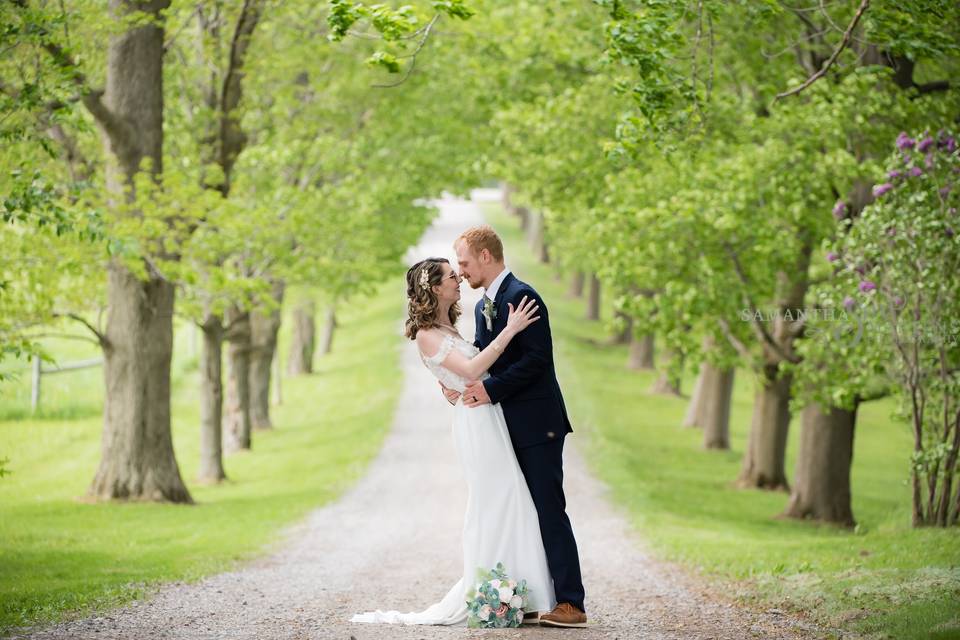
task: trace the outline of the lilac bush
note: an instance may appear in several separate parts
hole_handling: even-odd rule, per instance
[[[914,525],[956,525],[960,514],[960,481],[957,477],[960,447],[960,241],[955,231],[960,222],[960,195],[956,185],[960,175],[960,157],[954,131],[899,133],[883,177],[872,188],[874,200],[856,218],[840,220],[841,230],[827,257],[834,269],[835,291],[844,309],[856,309],[876,322],[869,327],[864,339],[877,341],[876,364],[894,384],[900,396],[900,416],[912,426],[914,447],[910,475],[912,485]]]

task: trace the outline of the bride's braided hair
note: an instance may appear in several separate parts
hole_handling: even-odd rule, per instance
[[[450,264],[448,260],[443,258],[429,258],[416,263],[410,267],[406,274],[408,305],[408,317],[405,324],[405,335],[411,340],[415,339],[418,330],[436,327],[438,320],[439,298],[432,290],[433,286],[441,284],[443,276],[442,263]],[[460,303],[455,303],[449,308],[448,319],[451,324],[455,324],[461,312]]]

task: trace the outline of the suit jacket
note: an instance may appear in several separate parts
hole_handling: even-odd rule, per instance
[[[492,331],[487,331],[482,298],[475,307],[476,332],[475,345],[482,350],[505,328],[509,312],[508,302],[516,308],[524,296],[535,299],[539,307],[537,314],[540,318],[513,338],[508,346],[489,370],[491,377],[482,382],[491,400],[501,405],[514,447],[518,449],[550,442],[563,437],[572,430],[554,368],[552,341],[547,307],[534,289],[509,273],[499,288],[493,304],[498,313],[493,322]]]

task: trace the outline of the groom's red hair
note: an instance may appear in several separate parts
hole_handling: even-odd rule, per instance
[[[478,255],[483,249],[487,249],[493,259],[497,262],[503,262],[504,258],[502,241],[492,227],[488,225],[479,225],[470,228],[463,232],[457,239],[454,244],[455,246],[462,241],[466,243],[472,253]]]

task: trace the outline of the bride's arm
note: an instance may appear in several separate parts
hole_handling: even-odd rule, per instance
[[[506,326],[496,338],[483,350],[473,358],[469,358],[455,349],[451,349],[441,364],[451,371],[468,380],[478,380],[498,358],[515,335],[540,318],[535,314],[540,307],[525,297],[515,310],[509,303],[509,314]],[[445,333],[439,330],[422,330],[417,333],[416,340],[421,352],[427,357],[433,357],[440,351]]]

